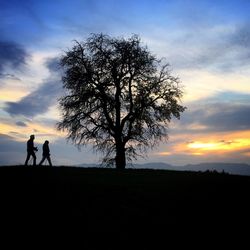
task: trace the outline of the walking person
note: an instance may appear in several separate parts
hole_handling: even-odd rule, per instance
[[[41,162],[40,161],[39,166],[43,164],[42,163],[46,160],[44,159],[47,159],[50,166],[52,166],[50,155],[49,142],[50,141],[46,140],[43,145],[43,154]]]
[[[36,158],[35,151],[38,151],[38,148],[36,147],[34,147],[34,141],[35,137],[34,135],[30,135],[30,138],[27,142],[27,155],[25,163],[25,167],[26,166],[28,165],[28,161],[29,161],[31,155],[33,158],[33,166],[36,166]]]

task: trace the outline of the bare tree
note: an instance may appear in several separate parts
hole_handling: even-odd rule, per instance
[[[68,138],[79,146],[89,143],[93,144],[95,150],[100,151],[105,154],[103,162],[108,164],[115,163],[117,169],[124,169],[126,165],[126,160],[136,159],[140,155],[156,145],[162,140],[167,140],[167,127],[172,117],[179,118],[185,107],[179,104],[182,93],[178,78],[171,75],[168,64],[164,64],[148,51],[147,47],[142,45],[139,37],[135,35],[128,39],[120,38],[114,38],[101,34],[93,34],[84,42],[75,41],[75,45],[65,53],[61,60],[61,64],[64,70],[63,83],[67,94],[59,100],[62,113],[62,120],[58,125],[58,129],[68,131]]]

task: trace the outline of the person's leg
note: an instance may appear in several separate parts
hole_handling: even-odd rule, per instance
[[[48,160],[50,166],[52,166],[51,160],[50,156],[47,156],[47,160]]]
[[[36,166],[36,156],[34,152],[31,153],[31,154],[33,158],[33,166]]]
[[[29,162],[30,156],[31,155],[28,151],[27,155],[26,160],[24,165],[27,166],[28,164],[28,160]]]
[[[39,165],[43,165],[42,164],[46,158],[46,157],[43,156],[41,161],[40,161]]]

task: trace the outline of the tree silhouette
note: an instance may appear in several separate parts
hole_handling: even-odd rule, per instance
[[[124,169],[126,165],[126,160],[136,159],[140,155],[156,145],[162,140],[167,139],[167,130],[168,124],[173,116],[178,118],[185,108],[179,104],[182,93],[178,78],[170,75],[169,64],[164,64],[148,51],[147,47],[142,45],[139,37],[134,35],[128,39],[120,38],[114,38],[101,34],[93,34],[84,42],[75,41],[75,45],[62,56],[60,65],[64,68],[63,85],[67,94],[59,100],[62,113],[62,121],[58,123],[58,130],[67,130],[69,139],[79,146],[88,143],[92,143],[95,150],[100,151],[104,154],[103,162],[107,164],[116,164],[117,169]]]

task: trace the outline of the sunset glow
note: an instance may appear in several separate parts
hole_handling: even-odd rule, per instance
[[[43,126],[38,123],[28,122],[26,122],[26,126],[22,126],[12,125],[0,123],[0,134],[5,134],[12,137],[16,140],[21,142],[26,141],[28,137],[32,134],[36,134],[36,142],[38,143],[42,143],[47,139],[53,141],[61,137],[65,138],[66,134],[58,131],[55,126],[53,127]]]
[[[4,102],[5,101],[16,101],[20,100],[23,96],[27,95],[28,93],[26,90],[22,89],[18,89],[14,87],[10,88],[2,88],[0,94],[0,101]]]
[[[206,143],[204,142],[197,142],[189,143],[187,146],[192,149],[198,149],[203,151],[216,150],[222,151],[227,150],[225,151],[236,150],[250,147],[250,139],[249,139],[240,138],[233,141],[223,141],[211,143],[211,142]]]
[[[226,154],[232,152],[243,152],[244,155],[249,155],[249,153],[244,151],[249,150],[250,146],[250,131],[237,131],[230,133],[224,133],[210,136],[206,137],[202,137],[202,140],[199,140],[186,143],[176,143],[173,147],[169,148],[167,152],[161,152],[157,155],[166,156],[183,154],[185,155],[204,156],[214,154],[212,155]],[[184,138],[188,138],[190,135],[181,136]],[[178,138],[178,136],[175,137]],[[196,137],[199,138],[199,136]]]

